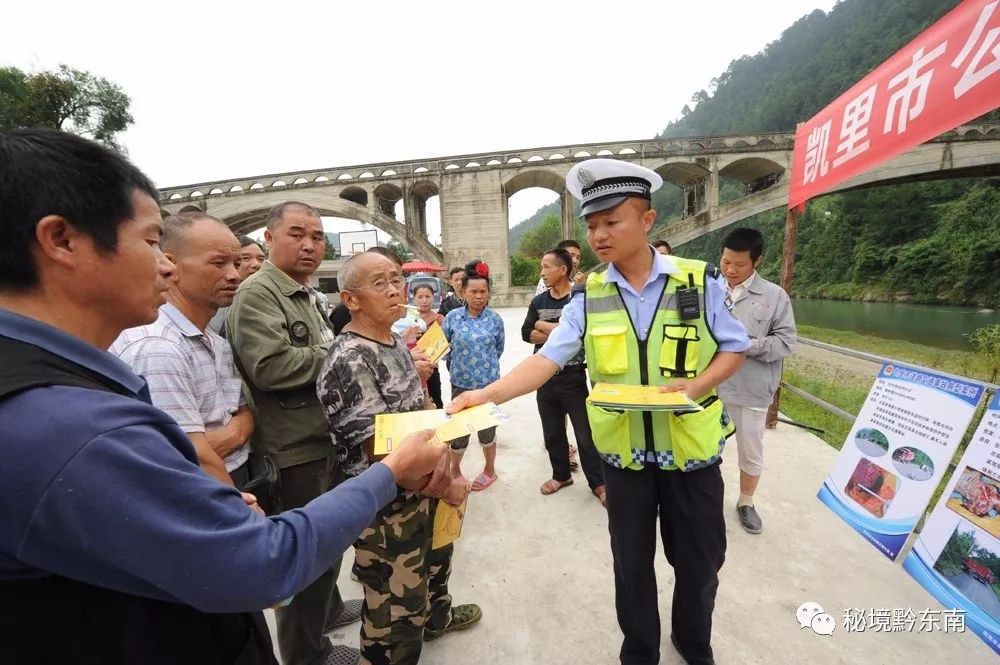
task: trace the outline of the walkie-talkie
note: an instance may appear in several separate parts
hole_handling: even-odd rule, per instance
[[[700,318],[700,306],[698,290],[695,285],[693,273],[688,274],[689,279],[688,286],[681,286],[676,291],[678,311],[681,320],[690,320]]]

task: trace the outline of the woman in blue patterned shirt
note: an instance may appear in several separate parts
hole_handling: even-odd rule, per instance
[[[450,344],[450,371],[452,400],[463,391],[482,388],[499,379],[499,358],[504,349],[505,338],[503,321],[496,312],[488,308],[490,289],[489,267],[478,259],[468,263],[462,283],[464,292],[465,306],[449,312],[442,327],[445,335]],[[496,427],[478,432],[479,441],[484,450],[485,464],[483,472],[476,477],[471,486],[474,491],[484,490],[497,479],[495,467],[496,449]]]

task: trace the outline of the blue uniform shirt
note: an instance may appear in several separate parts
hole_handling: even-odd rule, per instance
[[[656,312],[658,301],[669,275],[680,272],[674,260],[668,255],[660,254],[650,247],[654,260],[648,281],[637,293],[612,263],[608,266],[606,281],[615,283],[619,286],[626,307],[632,320],[637,328],[636,332],[640,339],[646,339]],[[709,277],[704,297],[707,321],[718,342],[719,352],[743,352],[749,348],[750,342],[744,327],[727,307],[725,286],[721,277],[713,279]],[[575,294],[564,309],[558,327],[553,330],[539,353],[562,368],[582,347],[585,326],[584,293]]]
[[[44,323],[0,309],[0,336],[32,344],[115,381],[136,397],[76,387],[55,385],[24,390],[0,401],[0,429],[5,459],[0,466],[0,580],[22,580],[57,575],[135,595],[181,603],[209,612],[244,612],[268,607],[298,592],[331,566],[397,492],[392,472],[378,463],[359,477],[343,483],[299,509],[266,518],[248,509],[238,491],[206,475],[199,467],[192,443],[173,419],[149,404],[144,381],[114,356]]]

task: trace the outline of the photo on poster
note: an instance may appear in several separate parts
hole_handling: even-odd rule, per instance
[[[904,477],[917,481],[926,481],[933,476],[935,468],[931,457],[919,449],[911,446],[905,446],[895,450],[892,455],[893,466]]]
[[[863,457],[858,462],[844,489],[844,494],[849,497],[856,503],[877,518],[883,517],[894,499],[898,488],[898,477],[880,466]]]
[[[886,436],[882,432],[877,429],[871,428],[861,428],[855,433],[854,438],[855,445],[865,454],[871,457],[879,457],[887,453],[889,448],[889,442]]]
[[[934,569],[941,574],[950,585],[984,611],[996,621],[1000,621],[1000,541],[974,525],[961,521],[956,526],[953,532],[933,565]]]
[[[965,519],[1000,539],[1000,481],[973,467],[966,467],[959,477],[946,503],[947,507]]]

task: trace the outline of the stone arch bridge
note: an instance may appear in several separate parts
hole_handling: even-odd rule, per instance
[[[641,163],[683,191],[684,218],[656,234],[675,246],[764,211],[786,205],[794,136],[791,132],[580,144],[299,171],[215,181],[161,189],[161,205],[166,214],[197,209],[225,220],[235,232],[247,233],[262,227],[266,213],[273,206],[290,199],[306,202],[325,215],[352,219],[373,225],[409,246],[416,256],[446,265],[461,265],[475,256],[494,266],[494,302],[499,305],[521,303],[525,294],[509,286],[508,197],[530,187],[548,188],[561,196],[564,237],[571,234],[575,206],[565,187],[565,176],[574,163],[592,157],[607,156]],[[835,192],[905,181],[1000,174],[1000,125],[966,125],[924,144],[838,186]],[[439,196],[442,242],[440,249],[427,240],[426,217],[427,201]],[[747,196],[720,204],[719,189],[722,178],[746,184]],[[403,201],[403,220],[396,217],[397,202]]]

